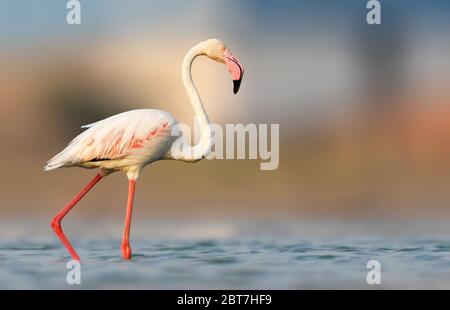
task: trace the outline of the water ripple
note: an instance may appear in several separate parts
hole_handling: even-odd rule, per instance
[[[238,239],[216,240],[137,240],[133,245],[133,261],[123,262],[120,257],[120,240],[89,240],[76,243],[82,260],[82,288],[91,289],[95,288],[196,289],[222,288],[227,289],[256,289],[260,288],[279,289],[306,288],[366,288],[367,260],[378,259],[382,265],[384,284],[386,288],[400,287],[427,288],[434,287],[450,289],[450,242],[445,238],[435,239],[429,238],[425,240],[376,238],[365,239],[357,238],[333,239],[312,238],[299,240],[244,240]],[[0,289],[17,288],[74,288],[66,284],[66,264],[69,259],[65,250],[60,244],[53,242],[35,242],[19,240],[0,243]]]

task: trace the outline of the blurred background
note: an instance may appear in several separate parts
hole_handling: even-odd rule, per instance
[[[231,79],[224,67],[205,59],[196,60],[192,74],[211,120],[217,123],[280,123],[280,164],[276,171],[259,171],[259,160],[226,160],[202,161],[194,165],[168,161],[155,163],[146,168],[138,184],[134,218],[144,222],[170,221],[182,225],[187,222],[203,223],[240,222],[246,227],[263,222],[262,230],[271,230],[273,223],[342,221],[346,223],[369,223],[375,228],[379,222],[400,221],[404,226],[391,225],[391,229],[419,229],[423,220],[441,222],[450,216],[450,5],[450,1],[382,1],[382,24],[370,27],[366,22],[366,1],[261,1],[253,0],[205,1],[117,1],[82,0],[82,24],[73,26],[66,24],[66,1],[0,0],[0,130],[2,170],[0,204],[2,227],[12,230],[23,222],[28,231],[41,231],[50,239],[48,221],[93,176],[94,170],[66,169],[44,173],[42,169],[46,161],[65,147],[70,140],[82,131],[81,126],[120,112],[137,108],[155,108],[169,111],[181,122],[193,124],[193,113],[181,81],[181,63],[186,52],[199,41],[214,37],[221,39],[241,60],[247,69],[240,93],[233,96]],[[67,218],[72,231],[83,219],[101,231],[109,220],[122,222],[126,204],[127,182],[124,174],[113,174],[98,185]],[[211,237],[229,234],[227,226],[209,225],[206,230]],[[426,227],[432,232],[440,226],[433,224]],[[135,229],[149,229],[144,225]]]

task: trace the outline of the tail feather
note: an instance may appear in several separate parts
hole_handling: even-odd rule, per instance
[[[48,171],[64,167],[72,166],[80,162],[79,151],[84,149],[83,139],[85,138],[89,131],[90,130],[86,130],[74,138],[61,152],[57,154],[47,162],[43,169],[44,171]],[[85,125],[80,128],[90,128],[101,121],[94,123]]]
[[[44,171],[48,171],[60,168],[66,166],[70,165],[72,163],[73,159],[71,155],[71,147],[69,144],[69,146],[49,160],[46,164],[43,169]]]
[[[45,165],[43,169],[44,171],[48,171],[52,170],[57,169],[64,166],[64,164],[53,164],[47,163],[46,166]]]

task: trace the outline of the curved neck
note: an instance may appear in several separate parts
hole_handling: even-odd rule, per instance
[[[191,72],[192,64],[194,60],[197,56],[202,55],[202,53],[200,45],[197,45],[190,50],[186,55],[183,62],[182,67],[182,78],[185,88],[194,110],[196,118],[197,116],[200,122],[204,122],[209,123],[207,115],[202,104],[201,99],[195,86],[193,82]]]
[[[195,151],[186,153],[182,156],[184,160],[191,161],[202,159],[208,153],[211,143],[211,131],[208,118],[197,90],[193,82],[191,72],[192,64],[195,58],[200,55],[203,55],[203,49],[202,42],[192,48],[185,56],[182,66],[182,79],[188,96],[193,108],[195,114],[195,118],[200,128],[200,138]]]

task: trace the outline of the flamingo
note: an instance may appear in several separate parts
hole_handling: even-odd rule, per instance
[[[95,176],[51,221],[51,227],[64,245],[74,260],[81,261],[78,255],[63,232],[61,221],[84,196],[103,178],[114,172],[119,171],[125,172],[128,179],[128,196],[121,248],[123,260],[131,260],[130,230],[136,182],[142,169],[147,165],[158,160],[179,160],[187,162],[195,162],[204,158],[208,152],[208,147],[204,148],[199,152],[185,152],[172,146],[178,137],[171,134],[171,130],[178,123],[170,113],[161,110],[149,109],[139,109],[121,113],[82,127],[86,129],[69,143],[66,148],[49,160],[44,168],[44,172],[64,167],[80,167],[90,169],[100,169]],[[192,63],[197,56],[206,56],[215,61],[225,64],[232,76],[234,94],[238,93],[244,72],[243,65],[219,39],[210,39],[201,42],[190,49],[184,58],[182,65],[182,80],[200,126],[200,145],[211,145],[210,127],[208,118],[199,95],[193,82],[191,72]]]

